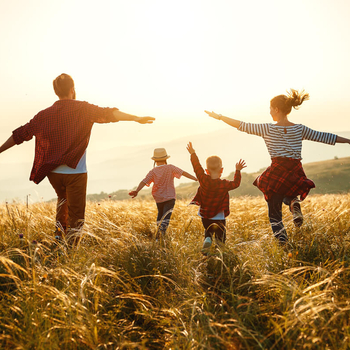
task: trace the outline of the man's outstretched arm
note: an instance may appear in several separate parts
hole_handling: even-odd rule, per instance
[[[12,147],[16,144],[14,140],[13,135],[11,135],[11,136],[0,148],[0,153],[1,153]]]
[[[147,116],[145,117],[137,117],[137,116],[125,113],[118,110],[114,110],[113,113],[114,118],[115,116],[115,121],[133,121],[137,122],[141,124],[152,124],[155,119],[155,118]]]

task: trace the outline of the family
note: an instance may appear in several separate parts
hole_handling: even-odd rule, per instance
[[[1,153],[14,146],[30,140],[35,136],[35,156],[30,179],[38,185],[46,176],[57,194],[56,225],[55,236],[66,239],[73,246],[78,238],[77,234],[84,224],[87,180],[86,152],[93,124],[126,121],[133,121],[143,124],[151,124],[156,119],[152,117],[139,117],[122,112],[117,108],[102,108],[86,102],[76,100],[76,95],[73,78],[67,74],[61,74],[53,82],[53,87],[58,99],[51,107],[41,111],[26,124],[14,130],[9,138],[0,148]],[[302,140],[310,140],[333,145],[337,143],[350,143],[349,139],[330,133],[315,131],[303,125],[290,122],[288,118],[292,108],[297,109],[304,101],[309,99],[309,94],[291,89],[286,95],[279,95],[270,100],[270,113],[274,123],[247,123],[212,112],[204,111],[211,117],[249,134],[260,136],[264,139],[271,158],[271,164],[254,182],[264,195],[268,208],[268,214],[274,236],[282,246],[287,243],[288,237],[282,221],[282,204],[287,204],[292,214],[294,223],[298,228],[304,223],[300,204],[315,185],[305,174],[301,162]],[[229,214],[229,191],[239,187],[241,179],[241,170],[246,167],[244,159],[237,162],[234,180],[221,179],[223,167],[221,159],[217,156],[207,158],[205,171],[201,165],[191,142],[188,142],[187,148],[196,177],[167,162],[169,156],[164,148],[155,148],[153,157],[154,167],[130,194],[133,199],[143,187],[153,184],[152,193],[158,209],[157,223],[158,227],[156,238],[161,238],[165,235],[175,203],[174,179],[183,176],[199,182],[199,188],[191,203],[199,206],[199,214],[203,224],[205,236],[202,250],[204,254],[210,249],[214,234],[218,246],[225,244],[226,234],[226,218]]]

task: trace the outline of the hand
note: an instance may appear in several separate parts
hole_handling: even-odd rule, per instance
[[[135,198],[138,194],[138,192],[134,190],[134,191],[129,192],[129,195],[133,198]]]
[[[191,142],[189,142],[186,148],[187,148],[188,151],[191,155],[195,153],[195,151],[193,147]]]
[[[145,117],[138,117],[136,121],[141,124],[152,124],[155,119],[155,118],[147,116]]]
[[[241,159],[240,160],[237,164],[236,162],[236,170],[240,170],[239,171],[246,167],[247,167],[245,161]]]
[[[221,117],[221,115],[216,113],[212,111],[213,112],[210,112],[206,110],[205,109],[205,113],[206,113],[211,117],[218,120],[221,120],[222,115]]]

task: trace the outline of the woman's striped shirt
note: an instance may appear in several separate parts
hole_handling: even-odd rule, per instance
[[[265,123],[261,124],[240,122],[239,130],[251,134],[263,137],[264,140],[271,158],[278,157],[286,157],[296,159],[302,159],[301,155],[302,143],[303,140],[308,140],[320,142],[332,145],[336,143],[337,135],[330,133],[321,132],[313,130],[301,124],[296,124],[289,126],[281,126],[270,123]]]

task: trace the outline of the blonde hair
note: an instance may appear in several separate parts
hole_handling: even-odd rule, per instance
[[[287,115],[291,112],[292,106],[294,109],[298,109],[301,104],[306,100],[309,100],[309,94],[307,93],[303,90],[299,92],[297,90],[291,89],[289,90],[291,91],[287,91],[287,95],[279,95],[273,98],[270,102],[272,107],[275,108],[277,107],[279,110]]]
[[[217,171],[221,169],[222,167],[222,161],[220,157],[216,156],[211,156],[207,158],[206,163],[207,169],[211,171]]]

